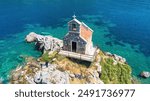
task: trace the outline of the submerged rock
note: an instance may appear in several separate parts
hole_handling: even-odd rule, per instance
[[[1,77],[0,80],[0,84],[2,84],[4,79]]]

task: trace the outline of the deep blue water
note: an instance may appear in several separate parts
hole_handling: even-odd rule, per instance
[[[133,70],[133,75],[137,77],[140,71],[145,70],[150,71],[150,10],[150,0],[133,0],[135,1],[127,0],[67,0],[0,0],[0,77],[7,81],[8,75],[10,71],[23,61],[19,56],[21,55],[25,55],[39,57],[40,53],[34,50],[34,45],[25,43],[24,38],[30,31],[41,32],[48,32],[52,35],[61,38],[66,34],[67,19],[70,19],[74,12],[78,18],[84,21],[92,26],[90,26],[95,32],[93,36],[93,40],[94,44],[99,45],[103,50],[118,54],[125,57],[130,65],[132,66]],[[107,27],[107,31],[110,33],[103,34],[99,32],[102,26]],[[144,83],[150,83],[150,78],[145,80],[140,80]],[[116,26],[106,26],[112,24]]]

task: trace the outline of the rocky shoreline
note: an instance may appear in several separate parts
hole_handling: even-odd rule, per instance
[[[123,68],[118,66],[127,66],[126,68],[129,69],[127,73],[128,75],[126,79],[129,79],[122,82],[128,83],[132,80],[131,75],[130,67],[128,67],[126,60],[126,59],[119,56],[115,54],[112,54],[108,52],[102,52],[99,48],[97,51],[97,55],[95,61],[87,65],[88,63],[82,61],[69,58],[67,58],[58,54],[59,50],[62,48],[63,44],[62,40],[55,38],[51,36],[44,36],[31,32],[26,36],[25,40],[30,43],[31,42],[35,42],[35,47],[39,50],[43,52],[43,55],[37,59],[30,57],[27,58],[26,63],[24,66],[20,66],[16,69],[12,71],[10,82],[10,83],[17,84],[103,84],[106,82],[104,77],[102,76],[106,76],[110,73],[106,74],[103,73],[105,69],[107,66],[105,68],[105,64],[107,65],[106,61],[103,60],[111,59],[112,63],[111,65],[115,67],[121,68]],[[109,78],[110,83],[118,83],[121,81],[119,80],[114,82],[113,79],[111,80],[112,77]],[[130,81],[128,82],[125,81]]]

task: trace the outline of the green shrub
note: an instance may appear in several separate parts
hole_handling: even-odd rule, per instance
[[[131,82],[131,67],[129,65],[125,64],[118,63],[117,65],[113,65],[113,60],[112,58],[108,58],[106,59],[102,59],[102,61],[100,63],[102,67],[102,71],[101,80],[103,80],[104,83],[109,84],[130,84]]]
[[[55,50],[53,53],[49,55],[48,52],[46,52],[42,55],[41,60],[45,62],[49,62],[50,61],[56,56],[57,52]]]

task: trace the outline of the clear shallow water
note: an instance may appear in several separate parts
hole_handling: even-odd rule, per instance
[[[10,71],[16,67],[19,64],[23,62],[23,60],[19,55],[24,55],[38,57],[41,53],[34,50],[34,45],[25,43],[24,40],[25,37],[29,32],[34,31],[38,33],[49,34],[59,38],[63,38],[63,37],[67,32],[67,20],[68,22],[75,11],[78,19],[82,20],[94,30],[93,39],[94,44],[100,46],[101,50],[108,51],[118,54],[126,58],[128,62],[132,67],[134,76],[138,77],[138,74],[143,70],[150,71],[150,10],[150,2],[147,0],[133,0],[135,1],[127,0],[86,0],[86,2],[82,0],[62,0],[45,0],[1,0],[0,3],[0,77],[6,81]],[[150,83],[150,79],[143,79],[137,78],[143,83]]]

